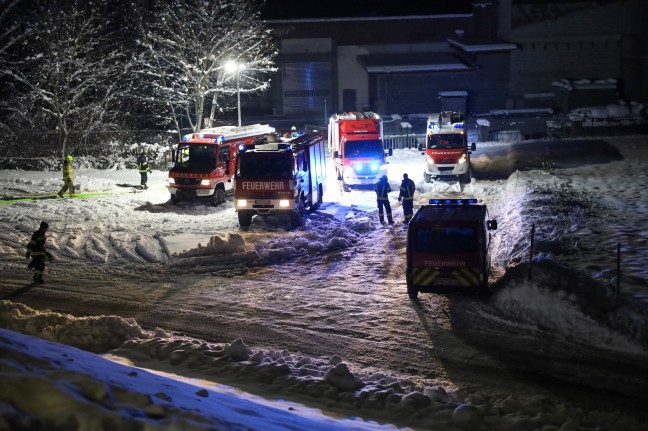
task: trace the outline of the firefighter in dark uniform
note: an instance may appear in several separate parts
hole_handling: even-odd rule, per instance
[[[38,230],[34,232],[27,246],[26,257],[32,259],[28,266],[29,269],[33,269],[33,281],[39,283],[44,283],[43,274],[45,267],[45,263],[52,260],[52,255],[45,250],[46,233],[49,226],[45,221],[42,221]]]
[[[146,158],[145,153],[142,152],[138,158],[138,168],[140,175],[141,179],[141,183],[140,188],[143,189],[148,189],[147,182],[148,178],[147,174],[151,171]]]
[[[376,184],[374,188],[377,196],[377,202],[379,219],[381,224],[385,224],[384,217],[386,213],[389,224],[394,224],[393,220],[391,208],[388,197],[388,193],[391,192],[391,189],[386,175],[383,175]]]
[[[398,197],[398,201],[402,203],[404,218],[403,224],[407,225],[413,216],[413,200],[415,189],[415,183],[409,178],[407,173],[403,173],[403,180],[400,187],[400,192]]]

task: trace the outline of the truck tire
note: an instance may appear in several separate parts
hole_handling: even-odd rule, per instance
[[[246,228],[250,226],[253,216],[254,215],[252,211],[239,211],[238,214],[239,225],[242,227]]]
[[[225,202],[226,198],[225,191],[221,188],[217,187],[216,189],[215,187],[214,193],[211,198],[211,204],[212,206],[216,206],[220,205]]]
[[[177,204],[179,201],[179,200],[176,196],[175,194],[170,194],[171,198],[170,199],[173,204]]]
[[[469,170],[468,172],[460,176],[460,182],[464,184],[469,184],[471,181],[471,171]]]
[[[413,287],[408,285],[407,288],[407,292],[410,299],[417,299],[418,295],[418,291],[417,289]]]

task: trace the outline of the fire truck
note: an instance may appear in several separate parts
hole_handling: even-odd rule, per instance
[[[383,122],[380,116],[372,112],[351,112],[340,114],[331,115],[328,128],[328,140],[331,147],[337,178],[342,181],[343,189],[348,192],[354,187],[374,185],[382,175],[387,175],[387,167],[386,156],[391,156],[394,152],[391,148],[386,153],[383,141]]]
[[[286,142],[278,142],[275,136],[256,139],[252,145],[240,145],[235,172],[235,185],[234,189],[235,207],[241,228],[250,226],[254,215],[267,216],[271,214],[288,213],[292,227],[300,226],[306,210],[313,211],[321,204],[325,188],[326,170],[325,138],[321,132],[310,132]]]
[[[410,298],[417,298],[419,292],[435,292],[440,293],[459,290],[476,291],[483,294],[487,292],[491,258],[490,254],[491,230],[497,229],[497,221],[489,219],[486,205],[478,204],[476,199],[430,199],[429,204],[419,207],[408,226],[406,249],[406,273],[407,291]]]
[[[437,114],[431,114],[427,121],[426,140],[425,147],[420,148],[425,157],[424,180],[429,183],[436,179],[457,179],[461,183],[470,183],[471,179],[470,156],[471,152],[476,150],[475,143],[467,144],[467,135],[463,113],[445,111]]]
[[[205,129],[198,132],[183,136],[182,140],[178,145],[176,150],[172,152],[174,165],[169,172],[168,179],[169,183],[168,188],[171,195],[171,200],[175,203],[181,200],[193,200],[197,198],[208,198],[214,207],[225,202],[226,194],[230,194],[233,190],[232,183],[234,172],[236,156],[239,144],[250,144],[256,139],[275,134],[275,129],[267,125],[256,124],[242,127],[226,126]]]

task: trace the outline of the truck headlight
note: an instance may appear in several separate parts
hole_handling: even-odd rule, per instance
[[[169,184],[175,184],[175,182],[174,178],[170,177],[168,179]]]
[[[433,165],[435,164],[433,159],[432,158],[428,156],[426,159],[426,163],[429,165]]]
[[[466,155],[464,154],[463,154],[458,161],[458,164],[461,164],[466,163],[467,159]]]
[[[211,183],[210,179],[201,179],[200,185],[203,186],[210,186],[211,184]]]
[[[279,206],[284,208],[289,207],[290,207],[290,201],[286,199],[283,199],[279,201]]]
[[[236,200],[236,206],[239,207],[246,207],[247,205],[247,200],[243,199],[238,199],[240,200]]]

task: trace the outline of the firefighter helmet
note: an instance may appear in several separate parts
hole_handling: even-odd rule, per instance
[[[65,161],[70,162],[74,159],[73,158],[71,155],[67,155],[65,158]]]

